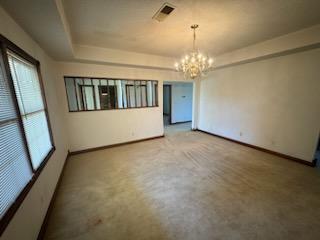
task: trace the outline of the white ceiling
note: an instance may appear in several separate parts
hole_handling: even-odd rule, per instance
[[[151,18],[165,1],[155,0],[25,0],[0,0],[0,3],[27,32],[52,56],[57,59],[65,59],[72,54],[71,38],[73,44],[111,48],[136,52],[174,57],[178,57],[191,48],[192,44],[192,33],[189,26],[197,22],[200,26],[198,33],[198,45],[200,49],[213,55],[217,55],[237,49],[320,23],[320,0],[193,0],[170,0],[169,2],[177,7],[164,22],[157,22]],[[67,22],[62,18],[66,17]],[[70,28],[71,36],[68,31]]]
[[[51,56],[57,59],[71,59],[73,54],[72,49],[72,44],[70,41],[70,37],[67,33],[58,10],[58,4],[53,0],[0,0],[0,3],[4,8],[25,31],[30,34],[32,38],[38,42],[43,49]]]
[[[200,49],[215,55],[227,52],[304,28],[320,23],[320,0],[192,0],[169,0],[176,8],[164,22],[157,22],[151,18],[165,1],[155,0],[63,0],[65,11],[71,30],[74,42],[78,44],[89,45],[160,55],[178,57],[185,51],[189,50],[192,45],[192,33],[189,26],[197,22],[200,26],[198,33],[198,45]]]

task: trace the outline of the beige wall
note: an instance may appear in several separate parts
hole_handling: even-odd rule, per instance
[[[77,61],[81,62],[106,64],[109,63],[120,66],[137,67],[158,69],[171,70],[174,68],[173,64],[175,60],[174,58],[155,55],[146,54],[120,50],[116,49],[109,49],[105,48],[88,46],[80,45],[74,45],[74,57]]]
[[[224,66],[241,62],[248,61],[256,59],[274,55],[296,49],[309,47],[315,45],[320,45],[320,24],[307,28],[291,33],[275,38],[271,39],[230,52],[224,54],[216,57],[215,62],[215,66],[218,67]]]
[[[201,80],[200,97],[199,129],[285,154],[309,161],[313,161],[320,128],[320,71],[319,67],[320,57],[320,49],[316,49],[293,54],[225,68],[213,71],[207,78]]]
[[[102,146],[113,144],[126,142],[134,140],[153,137],[163,135],[164,131],[163,129],[162,102],[163,95],[162,91],[163,81],[177,81],[182,80],[180,75],[172,71],[145,69],[102,65],[79,63],[60,63],[59,95],[63,101],[62,107],[66,115],[66,121],[70,147],[70,151],[75,151]],[[132,79],[159,80],[158,97],[159,107],[151,108],[130,109],[122,110],[109,110],[89,112],[75,112],[69,113],[68,108],[63,76],[103,77]]]
[[[124,67],[79,63],[57,63],[51,60],[41,48],[20,28],[0,6],[0,33],[15,43],[41,62],[41,68],[55,143],[57,149],[0,239],[6,240],[19,239],[36,239],[60,173],[69,147],[71,151],[79,150],[161,135],[163,134],[162,113],[162,81],[176,81],[182,80],[180,75],[171,71]],[[310,161],[312,160],[320,128],[320,85],[319,72],[320,50],[318,49],[225,68],[214,71],[206,78],[195,82],[194,89],[193,128],[197,128]],[[68,113],[66,94],[63,77],[66,75],[159,80],[159,108],[153,108],[72,113]],[[218,62],[221,66],[244,60],[243,55],[247,58],[253,58],[261,56],[261,46],[253,46],[254,50],[245,49],[222,56]],[[110,53],[105,51],[97,55],[92,49],[84,48],[79,57],[83,61],[100,61]],[[158,65],[162,68],[170,67],[170,59],[159,59],[155,62],[150,63],[143,57],[140,61],[141,65]],[[262,55],[274,53],[274,49],[281,51],[287,49],[272,48],[279,45],[268,42],[263,44],[264,51]],[[280,38],[282,45],[287,46],[288,41]],[[319,34],[319,26],[316,32],[312,28],[313,33]],[[319,36],[314,34],[309,35],[304,32],[305,36]],[[300,42],[293,47],[301,47]],[[136,58],[130,60],[132,65]],[[271,45],[272,51],[268,50]]]
[[[67,153],[68,146],[66,138],[61,109],[59,107],[59,103],[56,96],[56,84],[58,80],[58,74],[56,65],[32,39],[20,28],[4,10],[0,6],[0,33],[26,51],[35,58],[41,62],[41,69],[49,112],[52,127],[56,150],[52,156],[31,190],[20,207],[1,237],[1,240],[7,240],[22,239],[27,240],[36,239],[54,190],[56,184],[64,163]]]

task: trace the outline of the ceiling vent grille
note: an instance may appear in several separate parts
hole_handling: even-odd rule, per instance
[[[164,3],[161,8],[157,11],[153,17],[153,19],[154,19],[160,22],[164,21],[172,12],[175,8],[172,4],[166,3]]]

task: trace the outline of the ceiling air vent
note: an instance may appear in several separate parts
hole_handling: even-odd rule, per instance
[[[162,6],[156,13],[153,17],[153,19],[154,19],[160,22],[165,20],[172,12],[175,8],[174,6],[168,3],[164,3]]]

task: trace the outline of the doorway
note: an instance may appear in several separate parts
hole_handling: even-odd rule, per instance
[[[171,85],[167,84],[165,85],[163,85],[163,118],[164,126],[167,126],[171,124],[171,114],[172,94],[172,90]]]
[[[318,142],[318,143],[315,155],[316,163],[316,165],[319,169],[320,167],[320,136]]]
[[[165,130],[180,131],[189,131],[191,130],[193,115],[193,82],[164,82],[163,89],[163,122]]]

